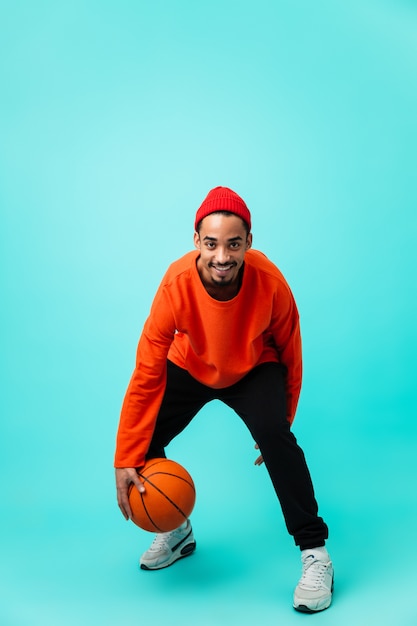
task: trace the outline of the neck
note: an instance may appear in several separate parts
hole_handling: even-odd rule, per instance
[[[227,301],[232,299],[236,296],[239,291],[239,287],[236,285],[218,287],[214,285],[207,285],[203,283],[206,290],[211,297],[219,301]]]

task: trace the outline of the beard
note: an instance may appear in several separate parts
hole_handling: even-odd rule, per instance
[[[240,283],[242,272],[242,268],[240,268],[238,273],[230,276],[219,276],[211,274],[211,278],[212,284],[218,287],[227,287],[234,283],[234,282],[239,281]],[[223,266],[211,263],[209,265],[210,268],[217,268],[221,270]],[[225,267],[231,267],[231,273],[237,264],[233,263],[231,264],[225,264],[224,268]]]

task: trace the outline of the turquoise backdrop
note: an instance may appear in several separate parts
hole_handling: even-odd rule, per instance
[[[137,624],[202,626],[299,624],[307,618],[326,626],[417,625],[414,531],[417,527],[416,269],[417,181],[417,3],[413,0],[212,0],[208,1],[18,0],[0,3],[0,89],[1,386],[0,623],[4,626],[74,626]],[[304,340],[305,380],[294,430],[307,455],[322,514],[331,528],[329,547],[337,573],[333,608],[313,619],[293,612],[290,602],[300,571],[299,555],[288,536],[265,470],[254,466],[253,442],[237,417],[221,404],[211,403],[167,452],[192,472],[198,494],[193,523],[199,548],[195,555],[162,572],[139,572],[137,559],[152,537],[122,519],[115,502],[113,468],[114,439],[122,400],[134,363],[136,344],[155,291],[168,264],[192,248],[194,213],[209,189],[217,185],[231,186],[246,200],[253,214],[254,247],[263,250],[285,273],[299,304]]]

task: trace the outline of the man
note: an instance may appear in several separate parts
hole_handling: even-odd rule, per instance
[[[265,464],[280,502],[287,528],[301,550],[302,576],[294,592],[294,608],[303,612],[317,612],[330,606],[333,586],[333,568],[325,546],[328,530],[318,511],[310,476],[303,453],[291,431],[300,392],[302,369],[301,346],[298,311],[291,291],[282,274],[262,253],[252,250],[251,215],[243,199],[229,188],[217,187],[209,192],[196,214],[194,241],[196,251],[188,253],[170,266],[158,290],[138,345],[136,366],[123,403],[118,433],[115,462],[118,504],[126,520],[131,517],[127,491],[132,483],[143,493],[144,487],[137,474],[147,459],[165,456],[164,447],[186,427],[199,410],[210,400],[219,399],[233,409],[246,424],[261,454],[255,461],[255,465]],[[141,568],[146,570],[163,568],[192,553],[196,546],[191,525],[188,519],[181,527],[169,533],[159,533],[150,548],[140,559]]]

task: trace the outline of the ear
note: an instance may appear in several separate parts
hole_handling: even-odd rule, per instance
[[[200,249],[201,242],[200,241],[200,237],[198,232],[194,232],[194,244],[197,249]]]
[[[246,250],[248,250],[252,247],[253,237],[252,238],[252,233],[249,233],[247,237],[246,244]]]

